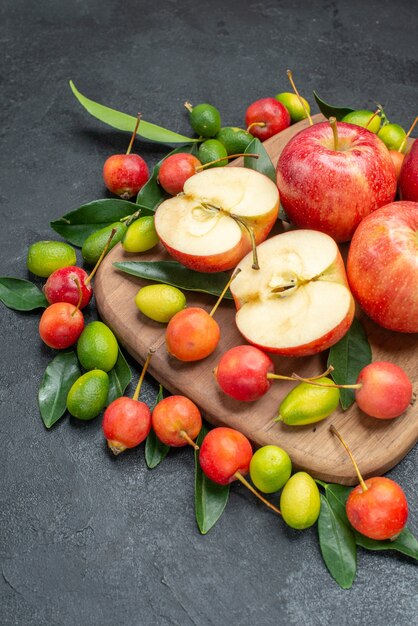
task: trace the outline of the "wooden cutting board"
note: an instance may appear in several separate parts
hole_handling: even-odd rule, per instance
[[[150,346],[159,345],[151,361],[149,371],[170,393],[186,395],[200,407],[205,418],[213,425],[226,425],[240,430],[257,446],[273,444],[283,447],[289,454],[295,468],[304,469],[317,478],[330,482],[354,484],[357,480],[350,461],[336,438],[329,431],[330,423],[334,424],[347,440],[365,477],[384,473],[398,463],[414,445],[418,439],[418,403],[408,409],[405,414],[395,420],[383,421],[368,417],[354,405],[345,412],[339,410],[322,422],[302,427],[291,427],[273,422],[282,399],[295,384],[288,382],[276,382],[265,396],[254,403],[243,403],[229,398],[219,390],[212,373],[221,356],[227,349],[245,342],[235,326],[235,307],[231,301],[223,301],[216,315],[222,334],[220,342],[215,352],[203,361],[190,364],[179,362],[167,354],[164,342],[165,326],[148,319],[136,309],[134,297],[141,286],[149,283],[116,270],[112,264],[117,261],[169,259],[162,247],[155,248],[150,253],[135,255],[126,253],[119,243],[105,258],[97,274],[95,282],[95,297],[100,316],[113,330],[121,343],[137,361],[143,364]],[[402,366],[414,382],[414,391],[418,392],[418,335],[407,335],[384,330],[360,314],[372,347],[373,360],[389,360]],[[318,374],[326,369],[326,353],[310,357],[298,358],[273,357],[276,373],[291,375],[293,371],[305,377]],[[309,123],[305,121],[297,124],[268,140],[264,144],[274,164],[289,139]],[[209,311],[214,303],[214,297],[190,292],[186,292],[188,306],[201,306]],[[313,121],[318,122],[325,118],[316,114]],[[242,165],[241,160],[237,159],[233,165]]]

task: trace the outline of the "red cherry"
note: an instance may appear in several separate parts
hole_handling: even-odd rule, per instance
[[[217,381],[223,391],[235,399],[248,402],[252,402],[263,396],[269,389],[273,381],[267,378],[267,374],[273,374],[274,370],[274,365],[270,357],[256,347],[248,345],[241,345],[228,350],[221,358],[217,367],[214,372]]]
[[[108,442],[110,448],[116,455],[128,448],[132,448],[137,446],[145,440],[149,433],[151,428],[151,412],[148,406],[144,402],[126,397],[120,397],[113,401],[107,408],[104,414],[102,425],[104,435]]]
[[[188,153],[179,153],[168,156],[162,163],[159,171],[158,178],[160,184],[166,192],[174,196],[183,191],[185,181],[192,176],[199,170],[196,169],[202,166],[201,162],[194,156]]]
[[[374,477],[364,481],[367,488],[365,491],[361,484],[351,491],[346,504],[346,513],[351,524],[357,531],[370,538],[378,540],[386,540],[397,536],[406,525],[408,514],[408,506],[405,494],[397,483],[385,477]]]
[[[202,425],[202,421],[199,409],[191,400],[184,396],[175,395],[167,397],[157,404],[152,413],[152,426],[159,440],[169,446],[180,447],[190,444],[194,446],[194,441],[200,432]]]
[[[103,179],[107,189],[116,195],[124,199],[128,199],[136,195],[148,180],[149,176],[149,171],[146,163],[139,155],[133,154],[120,154],[113,155],[106,160],[103,169]]]
[[[79,308],[82,309],[86,307],[92,297],[93,291],[90,282],[86,286],[85,282],[88,277],[87,272],[82,268],[75,266],[70,266],[56,270],[50,275],[44,286],[44,293],[46,298],[50,304],[58,302],[67,302],[76,306],[79,300],[79,288],[77,285],[76,278],[78,281],[81,289],[82,297]]]
[[[64,302],[58,302],[50,305],[44,312],[41,317],[39,325],[39,333],[42,339],[49,347],[57,349],[64,349],[74,344],[78,339],[84,327],[84,318],[82,312],[71,304]]]
[[[289,112],[283,104],[274,98],[264,98],[256,101],[249,106],[246,112],[246,124],[250,133],[262,141],[267,139],[280,132],[290,126],[291,120]]]
[[[361,385],[360,389],[357,389],[355,393],[356,401],[360,409],[370,416],[381,419],[391,419],[399,416],[407,409],[411,402],[413,391],[410,379],[402,368],[390,362],[377,361],[368,365],[361,370],[356,383]]]
[[[200,448],[199,459],[202,470],[208,478],[216,483],[224,485],[228,484],[238,478],[235,474],[238,473],[244,475],[248,472],[252,454],[252,448],[248,439],[240,432],[231,428],[220,427],[212,430],[205,437]]]

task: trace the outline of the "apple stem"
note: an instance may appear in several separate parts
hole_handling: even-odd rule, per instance
[[[364,481],[357,464],[348,446],[343,438],[334,425],[331,425],[330,428],[331,433],[337,437],[345,449],[349,456],[352,462],[359,480],[359,482],[363,490],[367,492],[368,488]]]
[[[304,102],[297,89],[293,79],[292,71],[289,68],[286,73],[296,96],[298,97],[300,103],[303,108],[311,126],[313,125],[312,117],[311,116]]]
[[[253,154],[237,153],[239,154],[234,154],[219,158],[210,162],[201,165],[196,167],[194,171],[198,172],[215,164],[224,160],[229,160],[240,157],[249,157],[257,159],[259,158],[259,154]]]
[[[116,229],[114,228],[113,228],[106,243],[98,260],[92,271],[85,281],[85,285],[89,284],[92,279],[97,271],[106,253],[113,238],[116,233]]]
[[[247,127],[246,132],[250,132],[250,129],[254,127],[265,127],[266,125],[266,123],[264,122],[253,122]]]
[[[334,140],[334,150],[337,151],[339,150],[339,142],[337,125],[337,121],[335,117],[330,117],[329,120],[328,120],[331,126],[333,134]]]
[[[129,155],[131,151],[133,144],[138,128],[140,121],[142,116],[141,113],[138,113],[136,122],[127,151],[126,150],[126,155]]]
[[[418,116],[417,116],[406,134],[406,135],[398,150],[401,154],[402,153],[405,146],[407,140],[411,134],[416,125],[418,121]]]
[[[139,380],[134,393],[132,397],[133,400],[138,400],[138,399],[143,381],[150,362],[155,350],[154,348],[150,348],[148,351],[147,357],[144,364]]]
[[[380,113],[380,106],[373,114],[368,121],[365,128],[369,128],[368,127],[376,116]]]
[[[270,502],[261,495],[244,477],[238,470],[233,476],[242,483],[246,487],[260,500],[269,508],[279,515],[281,515],[281,511],[277,508]]]
[[[197,445],[195,441],[192,440],[185,430],[181,430],[180,429],[179,434],[187,443],[193,447],[195,451],[198,451],[199,450],[199,446]]]
[[[235,278],[240,272],[241,270],[240,268],[236,268],[236,269],[228,281],[211,311],[209,314],[212,318],[215,313],[221,302],[232,282]]]
[[[186,101],[184,104],[184,107],[190,112],[192,112],[193,108],[192,104],[190,102]]]
[[[239,216],[224,210],[220,207],[218,207],[210,203],[206,202],[201,202],[201,206],[206,209],[216,211],[228,215],[243,227],[248,233],[250,238],[252,249],[253,256],[253,260],[252,269],[258,270],[260,269],[259,265],[255,239],[253,229],[248,225],[244,219]]]
[[[72,313],[71,312],[71,317],[74,317],[75,314],[80,308],[83,296],[80,282],[78,278],[79,277],[74,277],[73,280],[75,283],[77,287],[78,293],[78,302],[76,307]]]

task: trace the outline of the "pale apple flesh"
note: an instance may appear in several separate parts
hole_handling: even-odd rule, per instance
[[[368,130],[352,124],[338,123],[338,151],[334,146],[334,137],[330,124],[326,122],[314,125],[298,133],[286,146],[281,154],[277,166],[277,183],[280,193],[282,206],[293,223],[302,228],[311,228],[328,234],[339,242],[350,240],[356,228],[363,218],[378,208],[394,200],[397,184],[395,168],[388,150],[381,140]]]
[[[317,353],[328,348],[335,343],[348,331],[354,316],[354,300],[349,289],[342,259],[335,241],[327,235],[317,231],[307,230],[294,230],[275,236],[261,244],[258,248],[260,271],[252,270],[250,254],[246,256],[238,265],[241,271],[233,281],[230,288],[237,308],[236,321],[238,329],[248,342],[266,351],[286,356],[303,356]]]
[[[231,214],[244,221],[247,226],[252,229],[256,245],[266,239],[277,218],[279,205],[279,195],[276,185],[267,177],[255,171],[245,168],[229,167],[210,169],[192,176],[185,182],[184,193],[163,202],[157,209],[155,216],[155,227],[161,241],[171,256],[187,267],[202,272],[213,272],[231,269],[251,250],[251,237],[246,227],[235,220]]]
[[[380,325],[394,331],[409,333],[418,333],[418,202],[398,201],[381,208],[365,219],[358,228],[350,245],[347,264],[348,279],[354,296],[367,315]]]

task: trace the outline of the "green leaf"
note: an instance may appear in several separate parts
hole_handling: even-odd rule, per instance
[[[335,383],[340,384],[354,384],[361,370],[372,361],[372,355],[370,345],[362,325],[355,317],[349,330],[343,338],[336,344],[330,348],[328,360],[328,366],[331,365],[335,368],[331,375]],[[340,389],[340,400],[342,408],[345,410],[351,406],[355,399],[355,392],[351,389]]]
[[[319,108],[322,114],[327,118],[334,117],[339,121],[341,121],[343,117],[349,113],[354,111],[354,109],[348,107],[344,107],[334,106],[327,103],[320,98],[314,90],[313,94]]]
[[[221,516],[227,504],[229,493],[229,485],[218,485],[205,476],[201,468],[199,462],[199,451],[195,451],[195,513],[198,526],[201,533],[206,534],[215,524]],[[200,446],[208,430],[204,424],[195,443]]]
[[[346,525],[352,528],[348,520],[346,513],[346,508],[345,508],[347,499],[352,489],[353,488],[337,484],[328,484],[325,488],[327,500],[334,511]]]
[[[145,447],[145,458],[148,469],[155,469],[167,455],[171,447],[160,441],[153,430],[151,430],[146,440]],[[154,407],[163,399],[163,388],[160,384]]]
[[[384,541],[379,541],[370,539],[359,533],[355,532],[356,541],[358,545],[366,549],[374,551],[379,550],[394,550],[410,557],[418,561],[418,541],[406,526],[401,532],[396,539],[392,541],[388,540]]]
[[[190,153],[196,155],[197,153],[197,146],[194,144],[187,146],[180,146],[171,152],[155,165],[151,177],[138,193],[136,201],[140,205],[149,209],[155,211],[158,205],[164,200],[171,197],[158,183],[158,176],[161,165],[168,156],[179,153]]]
[[[73,93],[82,106],[94,117],[114,128],[124,131],[133,132],[137,121],[136,117],[117,111],[87,98],[79,92],[72,81],[69,83]],[[187,137],[141,119],[137,132],[139,136],[152,141],[165,144],[188,143],[192,143],[200,140]]]
[[[0,300],[10,309],[21,311],[28,311],[39,308],[46,308],[48,303],[42,291],[35,285],[32,282],[22,279],[10,277],[0,277]]]
[[[353,532],[345,524],[334,511],[327,499],[322,493],[321,495],[321,508],[318,523],[318,531],[321,553],[325,563],[331,575],[340,586],[344,589],[348,589],[352,586],[356,572],[356,544]]]
[[[74,245],[81,247],[88,236],[97,231],[134,213],[139,210],[139,206],[126,200],[114,199],[104,199],[90,202],[64,215],[60,218],[51,222],[50,226],[65,239]],[[141,215],[152,215],[153,213],[146,208],[141,208]]]
[[[276,185],[276,174],[274,166],[267,152],[262,143],[258,138],[254,138],[249,144],[245,150],[245,154],[257,154],[259,155],[258,159],[246,156],[244,159],[244,167],[252,169],[265,175],[271,179]]]
[[[63,416],[66,410],[66,404],[68,392],[75,381],[81,376],[81,372],[75,352],[70,351],[60,353],[50,362],[45,371],[41,382],[38,394],[38,402],[41,416],[46,427],[49,428]]]
[[[117,360],[113,369],[108,372],[109,380],[109,389],[106,404],[107,406],[116,399],[123,395],[132,378],[132,374],[129,366],[122,352],[119,347]]]
[[[228,274],[223,272],[202,274],[204,273],[191,270],[174,261],[133,261],[131,262],[118,262],[112,263],[115,267],[128,274],[149,280],[168,284],[179,288],[185,290],[201,292],[219,296],[224,288],[229,279]],[[229,289],[224,297],[227,299],[232,299],[232,295]]]

